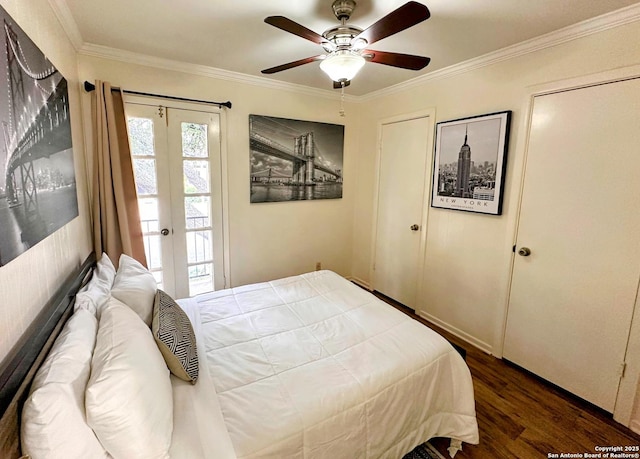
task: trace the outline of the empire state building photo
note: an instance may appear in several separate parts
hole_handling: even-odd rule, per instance
[[[435,166],[433,184],[432,205],[436,207],[496,214],[501,213],[501,201],[506,154],[511,111],[492,114],[438,123],[436,130]]]
[[[457,171],[456,188],[453,196],[460,197],[471,197],[472,195],[469,189],[469,184],[471,169],[471,149],[468,143],[468,130],[465,130],[465,136],[463,144],[458,155]]]

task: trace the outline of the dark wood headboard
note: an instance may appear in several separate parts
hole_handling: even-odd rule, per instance
[[[39,314],[12,349],[0,365],[0,458],[7,459],[12,459],[21,457],[20,446],[20,416],[21,408],[28,395],[32,379],[46,356],[66,321],[73,311],[73,305],[77,291],[88,281],[96,262],[95,254],[91,253],[81,266],[69,275],[55,295],[48,301]]]

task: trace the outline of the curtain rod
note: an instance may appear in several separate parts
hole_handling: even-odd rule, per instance
[[[206,104],[217,105],[219,108],[224,107],[231,109],[232,105],[231,101],[223,102],[218,102],[186,98],[171,96],[154,94],[135,91],[126,90],[122,90],[122,92],[133,95],[148,96],[162,98],[179,101],[192,102],[202,103]],[[95,85],[85,80],[84,84],[84,88],[86,92],[90,92],[95,90]],[[113,87],[112,90],[120,90],[120,88]]]

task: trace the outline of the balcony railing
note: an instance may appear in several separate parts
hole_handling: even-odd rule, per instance
[[[186,228],[189,230],[197,230],[188,232],[195,235],[191,238],[187,238],[188,247],[187,252],[191,260],[196,263],[203,262],[210,262],[191,266],[189,270],[189,279],[195,281],[206,277],[211,276],[211,239],[211,230],[198,231],[202,228],[207,228],[209,224],[209,217],[205,216],[186,217]],[[162,259],[161,248],[158,240],[154,243],[153,238],[159,238],[159,223],[157,219],[140,219],[143,235],[143,242],[148,263],[151,270],[159,271],[162,270]]]

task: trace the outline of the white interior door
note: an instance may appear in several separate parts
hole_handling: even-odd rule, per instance
[[[640,144],[640,80],[636,79],[535,97],[530,132],[516,251],[523,253],[515,256],[504,349],[504,357],[610,412],[614,409],[640,275],[640,213],[634,207],[640,192],[640,159],[638,148]]]
[[[149,270],[155,275],[158,286],[174,297],[180,298],[225,288],[224,258],[220,126],[219,113],[207,112],[128,102],[126,108],[131,149],[140,207],[141,221]]]
[[[431,125],[429,117],[421,117],[413,119],[383,124],[381,130],[378,193],[373,288],[407,306],[415,309],[417,296],[418,279],[421,256],[421,238],[425,197],[425,182],[427,163],[429,134]]]

